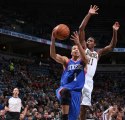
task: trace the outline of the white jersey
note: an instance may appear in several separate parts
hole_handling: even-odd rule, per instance
[[[97,67],[98,57],[98,53],[95,51],[91,52],[88,48],[85,50],[88,60],[89,58],[89,61],[87,65],[87,70],[85,76],[85,83],[82,90],[82,96],[81,105],[91,106],[91,95],[93,88],[93,77],[95,73]]]
[[[88,48],[85,50],[87,56],[89,60],[88,64],[87,65],[87,71],[86,76],[90,77],[92,80],[95,73],[97,67],[98,57],[98,53],[95,51],[91,52]]]

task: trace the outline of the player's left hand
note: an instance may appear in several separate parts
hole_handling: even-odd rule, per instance
[[[121,27],[120,26],[119,22],[115,22],[113,26],[113,29],[117,31],[119,31],[117,30]]]
[[[74,41],[77,46],[80,42],[79,39],[79,35],[77,31],[72,33],[74,34],[70,36],[72,37],[70,39]]]

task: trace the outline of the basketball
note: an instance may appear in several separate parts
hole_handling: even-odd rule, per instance
[[[54,28],[55,34],[54,33],[55,38],[60,39],[58,40],[63,40],[68,38],[70,34],[70,30],[68,26],[64,24],[60,24],[58,25]]]

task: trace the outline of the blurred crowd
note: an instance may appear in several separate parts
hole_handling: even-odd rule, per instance
[[[11,58],[7,55],[2,56],[2,53],[0,56],[0,120],[4,120],[6,116],[6,111],[4,110],[4,106],[5,106],[7,101],[12,95],[12,91],[14,87],[18,87],[20,91],[20,95],[19,95],[21,99],[23,104],[22,111],[20,116],[20,120],[60,120],[61,112],[61,108],[60,104],[55,95],[55,91],[58,87],[59,85],[60,77],[62,70],[61,66],[55,63],[55,62],[48,58],[49,59],[44,59],[44,58],[40,61],[39,62],[24,59],[16,58]],[[125,87],[124,82],[125,74],[124,72],[120,72],[116,74],[115,73],[115,78],[113,77],[114,73],[98,73],[95,75],[94,82],[95,80],[94,86],[95,84],[94,89],[92,97],[92,107],[90,107],[87,111],[87,119],[101,120],[102,115],[105,110],[108,109],[114,102],[117,106],[118,110],[116,114],[113,118],[115,118],[112,120],[116,120],[118,114],[120,114],[124,119],[125,117]],[[123,77],[119,78],[119,75]]]
[[[1,54],[0,63],[0,70],[1,68],[0,75],[0,110],[1,110],[0,114],[1,118],[6,116],[5,115],[4,107],[6,104],[7,99],[11,97],[9,96],[12,96],[12,92],[14,87],[18,87],[20,91],[20,97],[22,100],[24,109],[28,104],[28,109],[26,115],[26,119],[30,120],[32,118],[33,120],[40,119],[53,119],[58,120],[60,116],[60,106],[56,98],[55,94],[55,90],[57,87],[59,83],[59,80],[55,80],[54,75],[56,71],[52,72],[51,72],[50,68],[47,63],[40,64],[32,63],[31,61],[21,60],[17,58],[18,59],[11,59],[7,58],[7,56],[2,57],[2,55]]]

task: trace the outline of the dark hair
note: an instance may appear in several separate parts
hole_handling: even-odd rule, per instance
[[[71,51],[73,47],[78,45],[75,44],[71,46]]]

